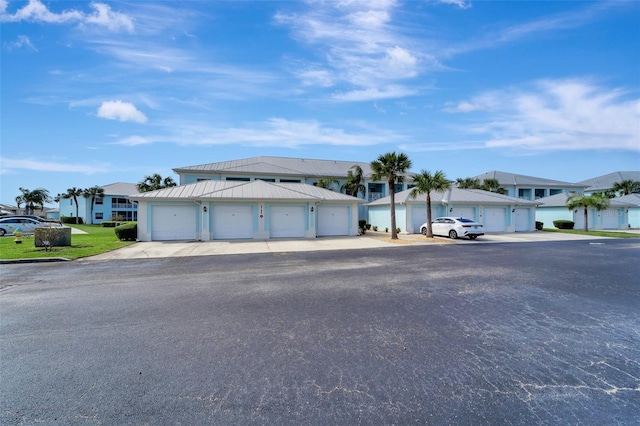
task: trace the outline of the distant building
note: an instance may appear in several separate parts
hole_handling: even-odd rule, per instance
[[[78,216],[87,224],[98,224],[104,221],[138,221],[138,208],[137,204],[131,201],[129,196],[138,193],[136,184],[119,182],[111,184],[100,186],[104,191],[104,197],[95,199],[93,206],[93,217],[91,210],[91,199],[83,196],[78,196]],[[73,198],[62,198],[59,202],[59,217],[76,217],[76,206]]]

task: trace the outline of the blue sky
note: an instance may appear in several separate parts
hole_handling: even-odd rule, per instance
[[[498,170],[573,182],[616,171],[640,169],[640,2],[401,0],[219,1],[137,2],[0,1],[1,43],[0,203],[14,204],[20,188],[47,188],[53,197],[69,188],[138,181],[155,172],[178,180],[171,168],[263,155],[369,162],[389,150],[408,153],[414,170],[443,170],[450,180]]]

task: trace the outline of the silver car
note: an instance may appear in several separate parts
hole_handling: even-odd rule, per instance
[[[55,226],[60,228],[60,224],[55,222],[46,222],[27,217],[8,217],[0,219],[0,236],[3,236],[7,234],[12,234],[18,227],[25,233],[33,233],[36,228]]]
[[[434,235],[447,236],[453,239],[460,237],[467,237],[473,240],[479,236],[484,235],[483,225],[469,219],[461,217],[439,217],[432,221],[432,230]],[[421,226],[421,233],[426,236],[427,233],[427,222]]]

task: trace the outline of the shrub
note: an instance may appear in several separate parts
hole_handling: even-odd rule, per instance
[[[115,233],[118,239],[124,241],[135,241],[137,238],[137,222],[131,222],[115,227]]]
[[[366,220],[360,220],[358,221],[359,225],[359,228],[360,234],[365,234],[367,229],[366,226]]]
[[[366,225],[366,229],[369,230],[371,229],[372,225],[368,223]]]
[[[556,228],[561,229],[573,229],[575,224],[573,221],[567,220],[554,220],[553,223]]]
[[[543,222],[537,221],[536,220],[535,225],[536,230],[541,231],[543,230],[543,224],[544,226]]]
[[[118,224],[117,222],[111,221],[103,221],[101,224],[102,227],[110,227],[115,228]]]
[[[401,228],[399,227],[396,229],[397,233],[401,233]]]
[[[60,222],[64,224],[76,224],[76,219],[78,219],[78,224],[82,224],[84,223],[82,217],[78,217],[78,218],[71,216],[64,216],[60,217]]]
[[[373,230],[377,232],[378,231],[378,227],[377,226],[373,226]]]

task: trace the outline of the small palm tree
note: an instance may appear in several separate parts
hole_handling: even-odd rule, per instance
[[[420,174],[414,176],[413,181],[415,185],[410,192],[410,196],[414,199],[419,195],[426,194],[426,202],[427,230],[426,237],[433,238],[432,226],[431,203],[431,191],[438,191],[442,192],[451,187],[451,182],[447,180],[443,171],[438,170],[432,175],[429,171],[421,170]]]
[[[391,239],[397,239],[397,233],[395,209],[395,183],[402,183],[404,180],[404,175],[411,166],[411,161],[406,154],[402,153],[398,154],[394,152],[389,152],[378,157],[378,159],[371,162],[372,176],[372,180],[377,181],[386,180],[389,187],[391,214]]]
[[[497,179],[493,178],[487,178],[489,179],[484,179],[480,189],[486,190],[487,191],[496,193],[503,194],[506,192],[504,188],[501,187],[499,182]]]
[[[361,167],[357,165],[353,165],[348,172],[346,182],[342,185],[340,189],[348,195],[355,197],[357,197],[360,192],[362,193],[364,198],[366,194],[366,187],[363,182],[364,182],[364,173]]]
[[[465,178],[457,178],[456,181],[456,186],[461,189],[482,189],[482,185],[480,183],[478,178],[472,178],[469,177]]]
[[[95,186],[84,190],[84,194],[83,194],[85,198],[90,198],[91,202],[90,214],[91,218],[90,219],[90,223],[93,224],[93,214],[94,206],[96,198],[103,198],[105,194],[104,189],[97,186]]]
[[[621,195],[628,195],[632,193],[640,193],[640,181],[636,181],[629,179],[619,182],[615,182],[612,189],[616,192],[620,192]]]
[[[583,208],[584,213],[584,223],[583,230],[588,232],[588,208],[594,208],[598,211],[605,210],[609,207],[610,201],[607,197],[601,194],[593,194],[588,196],[586,195],[574,193],[567,198],[567,209],[572,210],[578,208]]]
[[[334,178],[324,177],[319,179],[318,180],[318,181],[313,185],[321,188],[328,189],[332,190],[333,184],[338,185],[339,181]]]
[[[76,210],[76,214],[75,221],[77,225],[79,222],[79,212],[78,197],[83,195],[84,194],[84,190],[76,187],[68,188],[66,193],[61,195],[64,198],[69,198],[73,199],[75,206]]]
[[[18,210],[23,202],[25,205],[25,214],[33,214],[35,207],[39,207],[42,211],[44,208],[44,204],[53,201],[49,194],[48,190],[41,188],[34,190],[30,190],[25,188],[19,187],[21,194],[15,198]]]
[[[143,180],[136,185],[139,192],[147,192],[165,188],[178,186],[175,182],[171,177],[167,177],[163,179],[161,175],[157,173],[149,176],[145,176]]]

